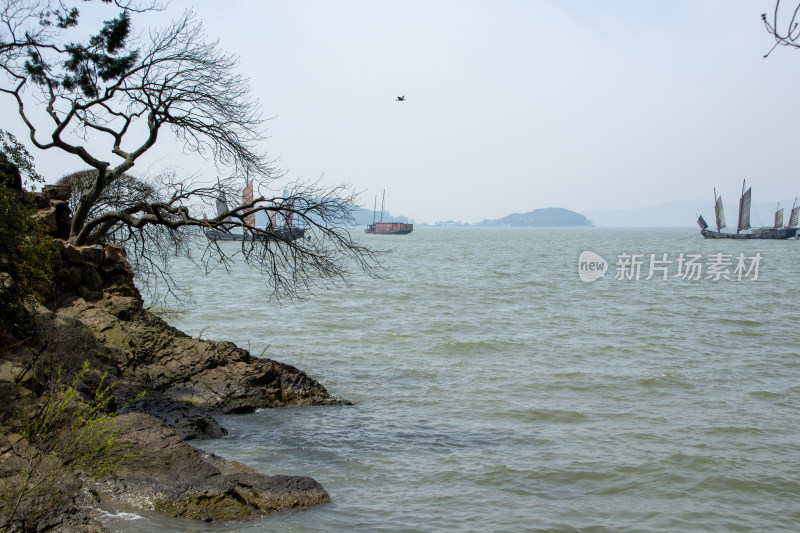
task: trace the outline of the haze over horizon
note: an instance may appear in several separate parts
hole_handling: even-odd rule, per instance
[[[774,1],[718,0],[651,3],[629,0],[589,3],[576,0],[391,2],[362,0],[237,3],[200,0],[191,4],[211,40],[219,39],[223,49],[240,55],[240,72],[248,78],[267,120],[264,148],[286,172],[286,179],[319,179],[330,186],[347,182],[360,192],[365,209],[386,189],[386,210],[428,224],[447,219],[475,222],[546,207],[561,207],[582,213],[600,209],[635,209],[671,202],[708,201],[714,186],[731,202],[736,199],[744,177],[765,202],[800,194],[792,155],[798,142],[795,91],[800,81],[800,50],[778,49],[763,59],[773,44],[759,16],[774,9]],[[134,170],[154,173],[169,167],[213,181],[218,171],[165,138]],[[27,145],[49,182],[85,166],[61,153],[41,153]],[[25,142],[27,137],[10,98],[0,98],[3,126]],[[110,18],[112,9],[96,3],[81,5],[85,24]],[[174,1],[164,12],[145,17],[159,27],[191,5]],[[136,17],[137,31],[147,30]]]

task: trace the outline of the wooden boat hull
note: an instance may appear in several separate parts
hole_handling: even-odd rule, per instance
[[[290,227],[288,228],[278,228],[272,231],[273,235],[254,235],[250,233],[243,234],[241,233],[230,233],[213,230],[206,230],[205,234],[209,241],[233,241],[244,242],[256,240],[259,241],[265,240],[286,241],[292,241],[303,238],[305,234],[305,228]]]
[[[701,230],[703,237],[707,239],[759,239],[782,240],[792,238],[796,238],[798,234],[798,228],[765,228],[753,230],[751,233],[726,233],[713,231],[705,229]]]
[[[392,222],[380,222],[368,225],[364,232],[368,234],[387,235],[403,235],[411,233],[413,230],[413,224]]]
[[[364,232],[368,234],[385,235],[401,235],[408,234],[412,232],[412,230],[400,230],[378,231],[371,231],[367,228]]]

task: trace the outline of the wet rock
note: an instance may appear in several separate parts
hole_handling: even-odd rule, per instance
[[[222,459],[209,460],[209,454],[192,448],[157,418],[141,413],[119,415],[117,421],[120,432],[117,439],[120,445],[119,454],[137,453],[125,461],[112,478],[94,486],[93,490],[103,502],[120,501],[135,508],[159,511],[177,517],[208,521],[247,521],[284,509],[305,507],[330,502],[329,496],[321,486],[311,478],[299,476],[270,476],[254,472],[228,473],[220,466]]]
[[[215,479],[207,484],[185,487],[177,498],[163,499],[154,502],[155,509],[173,516],[208,521],[247,521],[282,510],[320,505],[330,502],[329,497],[322,487],[312,478],[299,476],[268,476],[257,473],[230,474],[221,479]]]
[[[144,413],[154,416],[162,421],[184,440],[211,438],[219,438],[227,434],[226,430],[217,422],[209,412],[188,402],[177,401],[156,392],[149,392],[142,400],[132,403],[125,411]]]

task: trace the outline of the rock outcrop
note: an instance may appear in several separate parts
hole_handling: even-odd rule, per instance
[[[92,486],[90,493],[107,507],[117,502],[142,509],[151,509],[179,517],[203,520],[250,520],[283,509],[323,504],[330,500],[326,492],[315,480],[301,476],[270,476],[191,447],[187,440],[223,436],[225,431],[212,415],[219,413],[248,413],[257,409],[290,405],[319,405],[342,404],[319,383],[290,365],[255,356],[231,343],[190,338],[145,309],[123,247],[111,244],[76,247],[62,239],[70,230],[65,190],[53,187],[37,198],[41,218],[47,223],[56,244],[53,260],[57,288],[50,304],[37,315],[40,338],[22,344],[5,338],[0,365],[0,419],[8,435],[22,420],[21,410],[40,393],[60,366],[67,377],[87,361],[91,364],[80,390],[88,397],[106,375],[118,383],[114,391],[116,408],[126,407],[117,418],[119,452],[130,456],[113,475]],[[65,523],[91,524],[91,518],[80,512],[80,502],[73,502],[61,515]],[[140,391],[145,391],[144,399],[132,401]]]
[[[152,397],[174,402],[176,407],[189,405],[215,413],[246,413],[262,408],[290,405],[322,405],[338,403],[322,385],[295,367],[269,359],[255,357],[231,342],[194,339],[186,335],[144,309],[139,295],[121,280],[110,278],[104,267],[108,265],[102,262],[95,275],[88,275],[82,269],[80,279],[100,278],[101,285],[97,291],[80,284],[77,289],[77,294],[63,301],[52,317],[74,327],[85,327],[102,351],[105,362],[114,367],[116,374],[127,388],[144,387]],[[127,267],[119,266],[123,277]],[[152,405],[151,400],[139,405]],[[116,269],[108,268],[112,275]]]

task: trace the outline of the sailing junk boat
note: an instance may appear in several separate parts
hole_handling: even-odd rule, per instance
[[[701,214],[696,222],[700,226],[703,237],[709,239],[786,239],[798,236],[798,219],[800,215],[800,206],[793,206],[788,224],[783,227],[783,209],[778,209],[775,214],[775,224],[771,227],[751,228],[750,221],[751,197],[751,188],[746,189],[743,181],[743,191],[739,204],[739,217],[736,233],[721,232],[726,227],[724,211],[721,196],[716,196],[716,189],[714,189],[715,199],[715,215],[717,231],[708,230],[708,225]],[[751,229],[750,233],[740,233],[744,230]]]
[[[396,222],[382,222],[385,204],[385,189],[383,195],[381,216],[380,221],[375,222],[377,197],[375,200],[375,205],[373,215],[373,224],[368,225],[364,232],[368,234],[397,235],[408,234],[413,231],[413,224]]]
[[[263,240],[292,241],[304,237],[306,229],[292,225],[294,212],[294,200],[290,200],[286,205],[286,213],[280,213],[274,210],[269,212],[269,223],[265,229],[270,235],[254,234],[248,231],[241,233],[235,233],[215,229],[204,231],[209,241],[259,241]],[[216,199],[216,210],[218,217],[229,210],[225,194],[221,189]],[[243,206],[253,202],[253,181],[250,181],[244,189],[242,200]],[[244,221],[248,226],[255,227],[255,213],[245,216]],[[284,224],[279,226],[277,221],[278,216],[282,217]],[[229,222],[233,227],[233,220],[228,216],[223,222]],[[289,196],[285,191],[284,196]]]

